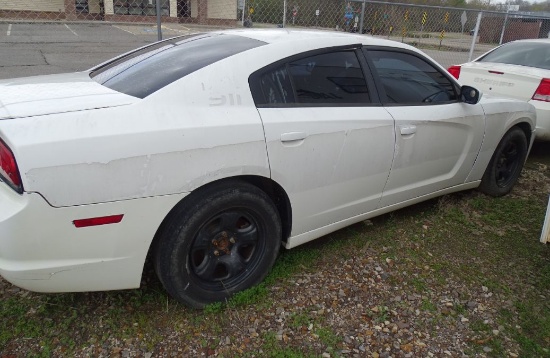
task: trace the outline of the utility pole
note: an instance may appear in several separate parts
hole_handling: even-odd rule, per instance
[[[161,19],[161,6],[160,1],[162,0],[154,0],[156,1],[156,5],[157,23],[157,27],[158,41],[161,41],[162,39]]]
[[[282,27],[285,28],[286,26],[287,9],[287,0],[284,0],[283,5],[284,6],[283,13],[283,20]]]

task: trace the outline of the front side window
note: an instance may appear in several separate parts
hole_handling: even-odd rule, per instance
[[[263,72],[255,79],[255,75],[251,76],[251,86],[255,86],[258,81],[262,96],[255,95],[255,100],[258,105],[300,104],[311,105],[335,105],[365,104],[370,103],[369,93],[364,75],[355,51],[338,51],[311,56],[287,62]]]
[[[374,66],[384,88],[387,98],[386,103],[405,104],[421,104],[442,103],[452,101],[456,101],[458,97],[453,83],[440,71],[430,64],[417,56],[407,53],[388,51],[373,50],[368,52],[373,61]]]

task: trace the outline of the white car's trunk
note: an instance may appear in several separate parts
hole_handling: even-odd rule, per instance
[[[529,101],[532,97],[540,83],[542,78],[546,77],[550,77],[550,71],[522,66],[516,65],[475,62],[462,65],[460,73],[459,81],[464,83],[471,84],[478,89],[487,94],[500,96],[517,99],[525,101]]]
[[[125,105],[135,103],[141,99],[117,92],[99,84],[90,78],[88,72],[73,73],[3,80],[0,83],[0,119],[6,119],[76,111]]]

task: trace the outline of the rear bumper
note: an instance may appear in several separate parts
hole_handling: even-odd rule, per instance
[[[171,208],[181,199],[183,195],[164,196],[90,205],[58,208],[51,207],[39,194],[31,193],[17,194],[0,181],[0,275],[15,285],[29,290],[41,292],[66,292],[122,289],[139,287],[143,266],[148,249],[158,227]],[[121,223],[81,228],[76,228],[72,222],[77,219],[106,216],[124,214]]]

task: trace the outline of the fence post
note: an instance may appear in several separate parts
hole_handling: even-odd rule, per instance
[[[479,12],[478,15],[474,33],[470,49],[468,60],[468,62],[472,60],[473,53],[477,37],[479,30],[481,20],[482,16],[482,12]]]
[[[499,45],[501,45],[503,41],[503,38],[507,22],[509,9],[508,11],[508,8],[506,14],[505,19],[503,25],[503,26],[500,38]]]
[[[246,6],[246,0],[243,0],[242,17],[241,22],[241,26],[244,27],[245,16]]]
[[[158,41],[161,41],[162,39],[161,19],[161,3],[160,5],[161,0],[156,0],[156,4],[157,22],[157,27]]]
[[[365,0],[363,0],[362,4],[361,15],[360,24],[359,33],[362,34],[363,34],[364,21],[365,11]]]
[[[283,20],[282,27],[285,28],[286,26],[287,7],[287,0],[284,0],[283,3],[283,8],[284,6],[283,13]]]

